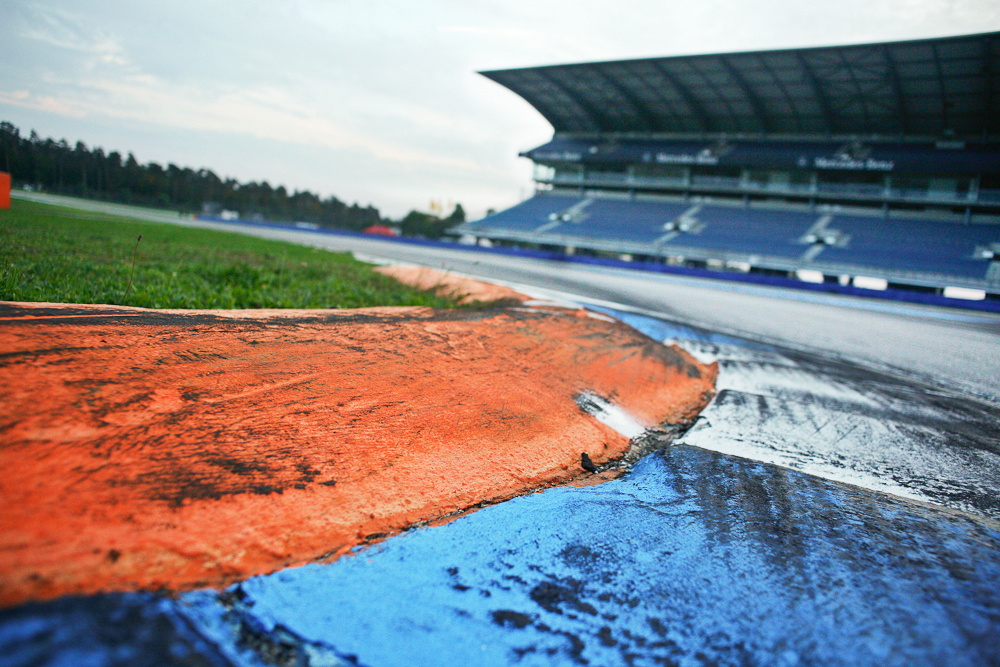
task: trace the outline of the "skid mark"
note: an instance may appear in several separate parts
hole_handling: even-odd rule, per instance
[[[940,392],[916,382],[837,360],[805,356],[792,352],[755,352],[746,348],[692,341],[674,340],[702,362],[718,361],[720,369],[717,397],[679,442],[740,457],[781,465],[813,475],[994,518],[1000,518],[1000,412],[995,406]]]

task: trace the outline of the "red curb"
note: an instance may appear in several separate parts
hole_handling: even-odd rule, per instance
[[[573,399],[583,391],[604,397],[646,426],[690,417],[705,405],[712,392],[716,368],[703,366],[678,349],[665,347],[622,324],[563,310],[444,311],[416,308],[387,308],[346,311],[157,311],[110,306],[2,304],[0,332],[0,491],[3,501],[0,537],[0,606],[76,593],[222,585],[248,576],[341,553],[362,542],[489,501],[496,501],[580,476],[580,454],[585,450],[597,464],[625,453],[629,440],[580,410]]]
[[[460,303],[487,302],[502,300],[527,301],[528,297],[504,286],[483,282],[430,268],[410,265],[375,266],[373,270],[425,291],[434,290],[441,295],[457,299]]]

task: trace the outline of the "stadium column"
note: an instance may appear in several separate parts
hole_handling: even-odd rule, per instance
[[[10,204],[11,176],[9,173],[0,172],[0,209],[10,209]]]

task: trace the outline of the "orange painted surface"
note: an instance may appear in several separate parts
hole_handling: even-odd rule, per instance
[[[716,371],[619,323],[566,310],[438,311],[414,307],[337,311],[155,311],[121,307],[7,303],[0,312],[0,606],[76,593],[221,585],[252,575],[345,553],[354,545],[471,507],[581,477],[580,453],[585,451],[598,464],[625,452],[627,439],[579,410],[573,399],[581,390],[601,395],[646,425],[692,417],[712,394]]]
[[[0,172],[0,209],[10,209],[11,178],[10,173]]]
[[[500,300],[508,300],[527,301],[528,297],[504,286],[487,283],[430,268],[410,265],[375,266],[373,270],[395,278],[399,281],[423,290],[435,290],[442,295],[457,299],[460,303],[485,302]]]

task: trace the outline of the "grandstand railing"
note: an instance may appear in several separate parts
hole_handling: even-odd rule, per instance
[[[660,177],[638,176],[632,176],[629,183],[635,187],[648,188],[654,188],[661,187],[666,189],[675,190],[684,188],[688,184],[685,179],[677,177]]]
[[[704,187],[720,189],[739,189],[743,184],[740,178],[734,177],[707,175],[692,175],[692,185],[696,187]]]
[[[840,196],[846,196],[850,197],[857,196],[868,198],[873,198],[884,197],[887,193],[886,189],[883,185],[867,184],[848,184],[826,183],[817,183],[815,190],[816,193]]]
[[[1000,203],[1000,190],[984,189],[979,189],[977,195],[977,201],[981,202],[996,203]]]
[[[735,177],[704,175],[692,175],[690,181],[684,178],[639,176],[622,173],[604,172],[583,174],[557,173],[550,177],[537,179],[540,184],[583,187],[608,187],[651,190],[660,189],[666,192],[686,192],[691,190],[732,194],[768,194],[790,196],[800,198],[827,197],[859,201],[892,203],[896,202],[964,205],[977,204],[1000,204],[1000,190],[982,189],[963,192],[953,192],[893,187],[887,188],[880,184],[792,183],[750,181]]]

